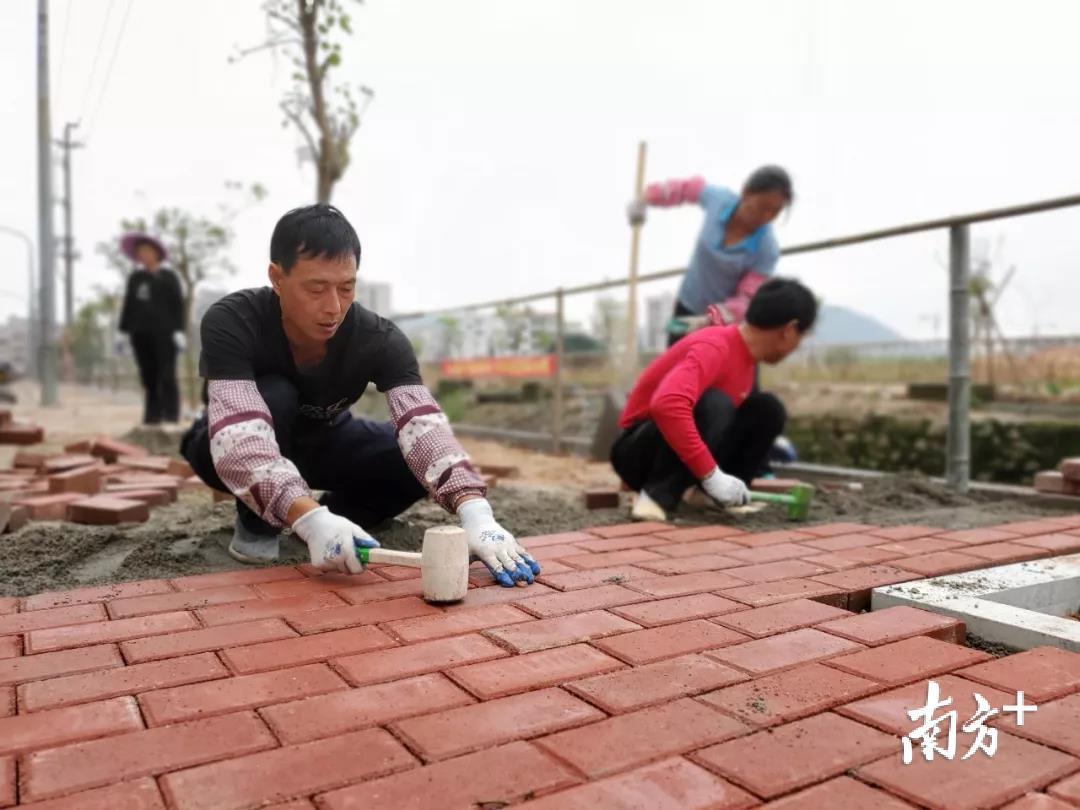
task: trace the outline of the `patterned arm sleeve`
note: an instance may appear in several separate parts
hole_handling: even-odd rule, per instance
[[[452,433],[447,418],[427,388],[422,385],[403,385],[388,390],[386,394],[396,431],[398,444],[410,470],[438,503],[449,512],[454,513],[457,499],[467,494],[485,496],[487,491],[482,479],[471,464],[467,455]]]
[[[271,525],[284,528],[289,507],[298,497],[311,497],[311,491],[292,462],[282,456],[275,437],[271,413],[253,380],[211,380],[208,384],[208,415],[211,456],[218,475],[231,492]]]

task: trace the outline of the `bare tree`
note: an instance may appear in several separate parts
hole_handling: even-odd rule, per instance
[[[342,38],[352,34],[351,18],[347,10],[349,4],[360,4],[363,0],[266,0],[263,5],[269,28],[269,39],[260,45],[239,52],[238,58],[264,50],[284,53],[293,65],[292,85],[279,104],[284,116],[283,126],[292,125],[300,133],[316,166],[316,201],[322,203],[329,202],[335,185],[343,176],[350,163],[350,143],[360,124],[364,112],[374,96],[374,92],[364,84],[354,87],[348,82],[332,83],[332,71],[342,64]]]

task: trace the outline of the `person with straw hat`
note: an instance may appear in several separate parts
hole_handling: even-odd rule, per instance
[[[176,366],[177,354],[186,347],[184,301],[181,286],[175,273],[164,265],[169,252],[159,239],[142,232],[124,234],[120,243],[121,252],[138,266],[129,275],[121,310],[118,329],[129,336],[145,395],[144,402],[143,424],[154,425],[163,422],[178,423],[180,415],[180,398]]]

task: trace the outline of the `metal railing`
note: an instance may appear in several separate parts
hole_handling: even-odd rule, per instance
[[[970,476],[970,287],[971,270],[970,251],[970,225],[1080,206],[1080,194],[931,220],[784,247],[781,251],[782,256],[822,251],[942,229],[949,232],[949,382],[946,480],[949,486],[960,492],[967,492]],[[564,447],[563,424],[564,385],[563,380],[565,323],[564,308],[566,296],[600,292],[624,286],[631,282],[626,277],[506,298],[397,315],[396,320],[513,306],[555,299],[556,316],[554,397],[550,443],[557,453]],[[686,272],[685,267],[637,275],[638,284],[678,277]],[[508,438],[520,438],[522,431],[504,431]],[[488,428],[484,431],[494,438],[498,429]],[[530,434],[540,439],[545,434]]]

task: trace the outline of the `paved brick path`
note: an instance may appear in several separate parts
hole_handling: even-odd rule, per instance
[[[823,808],[1067,808],[1080,801],[1080,657],[1048,647],[998,660],[962,646],[964,627],[956,620],[904,607],[861,615],[873,586],[1080,550],[1080,515],[954,533],[921,526],[885,528],[836,523],[753,535],[722,526],[685,529],[642,523],[532,538],[527,543],[547,567],[540,585],[502,590],[477,568],[466,603],[443,610],[423,603],[414,570],[383,566],[359,577],[321,576],[303,566],[232,572],[0,599],[0,807],[209,810],[523,807],[536,808]],[[1017,689],[1040,708],[1020,726],[1012,716],[996,718],[998,753],[959,759],[975,736],[961,734],[956,759],[902,765],[900,737],[915,728],[905,711],[924,705],[928,678],[935,678],[964,721],[975,712],[975,690],[999,708],[1015,702]]]

